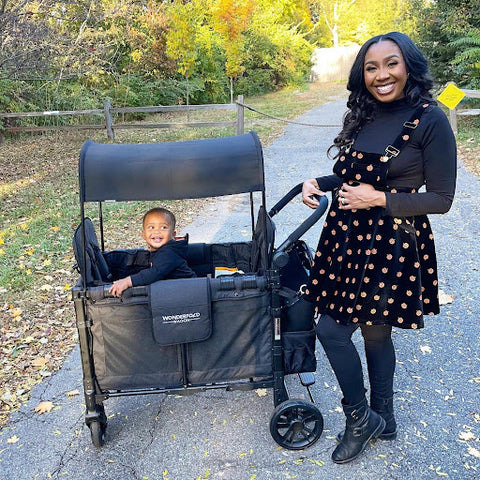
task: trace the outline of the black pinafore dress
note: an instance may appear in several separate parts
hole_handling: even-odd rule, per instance
[[[439,314],[437,267],[434,240],[427,216],[395,217],[385,214],[385,209],[380,207],[355,210],[340,210],[338,202],[339,188],[333,192],[333,200],[325,221],[305,295],[306,299],[314,303],[317,314],[328,314],[340,324],[354,323],[372,325],[390,325],[406,329],[417,329],[424,327],[423,316]],[[387,179],[389,165],[410,138],[428,104],[419,107],[404,125],[402,131],[393,144],[387,146],[383,155],[356,151],[351,145],[342,152],[333,170],[345,183],[361,182],[371,184],[378,190],[393,192],[403,191],[415,193],[416,189],[395,189],[388,186]]]

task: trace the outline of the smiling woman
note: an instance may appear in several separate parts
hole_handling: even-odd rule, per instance
[[[312,302],[319,316],[316,331],[339,382],[343,395],[342,404],[346,417],[346,429],[338,435],[340,441],[332,455],[333,462],[346,463],[358,457],[373,437],[391,441],[398,435],[393,406],[393,383],[396,360],[391,327],[414,330],[424,327],[424,316],[439,314],[437,269],[435,248],[427,214],[447,212],[452,204],[456,180],[456,151],[455,138],[445,115],[436,104],[430,92],[433,85],[425,58],[408,36],[397,31],[371,38],[361,48],[352,67],[347,87],[350,92],[343,127],[329,151],[336,148],[334,174],[304,181],[303,202],[314,209],[318,203],[316,197],[332,190],[333,200],[320,239],[305,298]],[[361,361],[351,337],[358,328],[364,339],[370,387],[370,405],[367,401]]]

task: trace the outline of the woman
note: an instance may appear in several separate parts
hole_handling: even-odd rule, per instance
[[[423,316],[439,314],[435,248],[427,214],[448,212],[453,201],[456,178],[456,146],[454,136],[447,119],[430,94],[433,85],[425,58],[408,36],[397,31],[369,39],[361,48],[351,69],[347,88],[350,92],[342,129],[329,151],[336,150],[334,174],[303,182],[302,202],[314,209],[318,204],[316,197],[332,190],[333,199],[320,239],[306,295],[314,303],[319,319],[315,329],[343,392],[342,404],[346,417],[346,430],[337,436],[340,441],[332,455],[333,462],[346,463],[360,456],[371,438],[396,439],[397,427],[393,410],[393,381],[395,366],[395,352],[391,336],[392,328],[417,329],[424,327]],[[367,402],[361,362],[351,337],[359,327],[364,339],[370,387],[370,407]]]

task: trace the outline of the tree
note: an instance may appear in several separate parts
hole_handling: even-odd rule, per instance
[[[194,70],[195,62],[197,58],[196,39],[197,26],[202,24],[205,16],[205,3],[201,0],[193,0],[189,2],[183,2],[180,0],[175,0],[167,10],[170,26],[169,32],[167,37],[166,52],[168,56],[176,61],[178,72],[186,78],[187,84],[187,106],[189,103],[189,79]]]
[[[233,80],[239,76],[244,72],[244,65],[243,65],[245,53],[244,49],[245,41],[243,33],[247,30],[253,9],[254,4],[253,0],[218,0],[213,9],[213,19],[214,27],[221,35],[224,41],[224,47],[226,55],[226,64],[225,62],[226,73],[230,81],[230,100],[233,104]]]
[[[362,44],[370,37],[393,30],[405,30],[405,22],[402,20],[409,9],[408,0],[392,0],[386,4],[382,2],[373,2],[369,0],[311,0],[312,18],[316,21],[318,26],[326,25],[330,34],[329,46],[336,47],[353,43]]]
[[[419,0],[415,0],[415,4],[418,14],[417,35],[419,44],[428,57],[432,73],[437,82],[442,83],[453,81],[464,87],[478,88],[479,82],[478,46],[477,42],[480,29],[480,2],[476,0],[466,0],[460,3],[454,0],[439,0],[425,4]]]

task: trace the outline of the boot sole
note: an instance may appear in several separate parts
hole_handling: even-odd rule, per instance
[[[380,417],[381,421],[377,427],[372,433],[370,437],[365,441],[361,449],[355,456],[342,460],[335,460],[332,458],[333,462],[337,464],[344,464],[354,460],[360,456],[364,451],[370,440],[376,436],[379,432],[382,432],[385,427],[386,423],[384,419]]]

